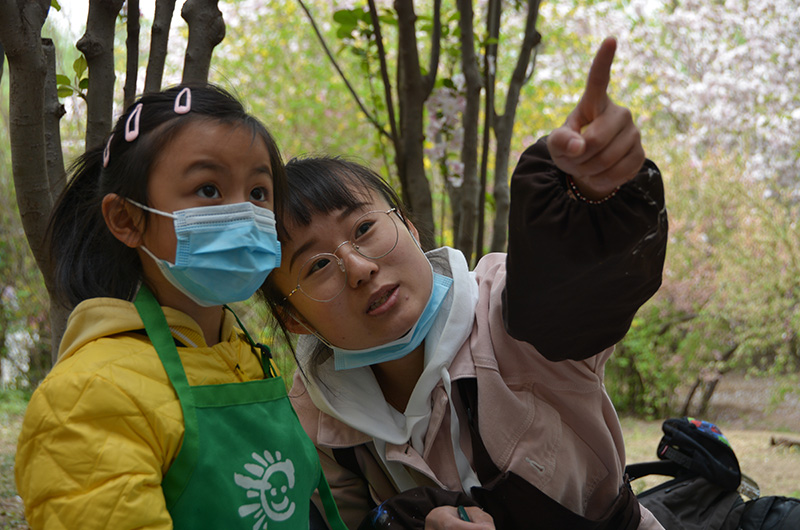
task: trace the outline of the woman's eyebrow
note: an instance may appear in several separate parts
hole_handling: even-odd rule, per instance
[[[308,240],[295,250],[290,260],[289,269],[292,269],[298,257],[304,253],[310,248],[317,243],[317,239],[312,237],[312,238]]]
[[[316,237],[312,237],[297,248],[292,254],[289,265],[290,270],[292,269],[299,256],[318,243],[318,239]],[[355,212],[365,209],[366,204],[354,204],[343,208],[337,217],[337,221],[344,221]]]

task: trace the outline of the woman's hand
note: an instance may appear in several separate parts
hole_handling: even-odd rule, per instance
[[[554,130],[549,136],[547,142],[552,159],[559,168],[571,176],[583,196],[591,200],[600,200],[611,194],[620,186],[633,178],[644,163],[645,157],[639,130],[634,123],[629,110],[612,102],[607,93],[611,67],[616,49],[616,40],[608,37],[600,47],[590,69],[584,94],[574,110],[569,115],[564,125]]]
[[[478,507],[473,506],[463,507],[471,521],[464,521],[458,513],[458,508],[453,506],[440,506],[430,511],[425,521],[425,530],[494,530],[495,528],[492,517]]]

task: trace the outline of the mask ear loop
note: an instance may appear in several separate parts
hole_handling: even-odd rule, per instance
[[[191,91],[189,87],[185,87],[180,91],[176,97],[174,104],[174,112],[177,114],[184,114],[188,113],[191,109]],[[180,103],[182,98],[184,99],[184,103]]]
[[[125,139],[128,143],[133,141],[139,136],[139,129],[140,119],[143,103],[138,103],[127,119],[125,126]]]

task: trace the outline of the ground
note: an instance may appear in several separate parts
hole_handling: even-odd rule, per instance
[[[703,419],[716,423],[730,441],[739,459],[742,471],[756,481],[761,488],[762,495],[780,495],[800,497],[800,426],[800,390],[795,386],[779,383],[772,379],[759,379],[728,375],[722,382],[711,402],[710,409]],[[21,425],[22,411],[0,407],[0,530],[27,529],[24,519],[21,500],[17,497],[13,477],[13,464],[16,440]],[[651,421],[629,418],[621,418],[626,442],[628,463],[656,460],[655,450],[661,435],[661,420]],[[659,480],[651,476],[634,482],[636,492],[655,485]],[[799,445],[790,445],[793,441]]]

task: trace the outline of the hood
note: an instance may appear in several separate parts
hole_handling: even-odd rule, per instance
[[[133,303],[128,301],[114,298],[93,298],[81,302],[70,314],[65,332],[59,347],[58,362],[67,358],[87,344],[97,339],[144,329],[144,325]],[[198,324],[186,314],[168,307],[162,307],[173,336],[187,346],[206,346],[204,336]],[[228,338],[235,332],[235,318],[226,311],[220,336]]]

